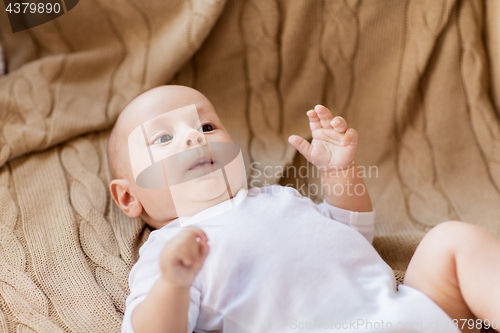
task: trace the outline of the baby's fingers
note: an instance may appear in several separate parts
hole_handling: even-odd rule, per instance
[[[185,267],[191,269],[197,270],[201,268],[207,256],[209,251],[209,247],[207,243],[202,240],[196,249],[190,248],[183,249],[183,251],[179,251],[179,259],[181,264]]]
[[[190,267],[194,264],[195,261],[197,256],[194,251],[187,247],[183,248],[184,249],[179,250],[178,257],[179,261],[181,262],[183,266]]]
[[[195,239],[195,240],[199,242],[201,240],[205,241],[206,243],[208,240],[208,239],[206,235],[201,229],[197,228],[191,228],[190,231],[193,237],[194,235]]]
[[[348,128],[347,123],[344,118],[340,117],[341,116],[337,116],[331,121],[331,125],[337,133],[345,133]]]
[[[200,262],[204,262],[207,256],[209,251],[209,247],[207,243],[202,241],[201,243],[200,241],[200,246],[199,250],[200,252],[200,256],[199,258]]]
[[[358,138],[358,134],[356,130],[352,128],[349,128],[345,133],[345,134],[340,144],[342,146],[347,146],[351,144],[357,144]]]
[[[291,135],[288,140],[291,145],[296,149],[307,159],[309,159],[309,155],[310,143],[306,140],[299,136],[295,135]]]
[[[319,118],[322,128],[328,129],[332,127],[331,122],[333,118],[332,114],[329,109],[322,105],[316,105],[314,109],[315,112]]]
[[[189,266],[193,265],[195,261],[196,261],[202,256],[201,245],[204,244],[206,245],[208,241],[206,234],[199,228],[186,228],[183,232],[185,238],[181,240],[180,250],[181,256],[182,254],[181,260],[184,265]]]
[[[320,119],[317,114],[316,111],[312,110],[309,110],[306,114],[309,118],[310,123],[310,127],[311,131],[314,131],[318,129],[322,128],[321,122]]]

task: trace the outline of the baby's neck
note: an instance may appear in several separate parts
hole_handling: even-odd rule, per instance
[[[246,189],[240,188],[234,195],[228,196],[223,197],[218,200],[211,200],[209,205],[208,201],[204,201],[205,205],[200,209],[194,212],[193,215],[185,215],[171,220],[169,223],[178,220],[181,226],[185,226],[205,220],[214,217],[223,213],[233,208],[243,200],[246,195]],[[240,193],[243,189],[244,193]],[[235,197],[239,197],[236,200]]]

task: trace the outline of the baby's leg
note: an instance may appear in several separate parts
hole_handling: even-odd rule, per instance
[[[438,225],[429,231],[418,246],[411,260],[404,279],[404,284],[421,291],[430,297],[436,303],[452,318],[458,320],[458,327],[462,329],[463,319],[488,319],[490,323],[496,319],[496,325],[500,320],[500,240],[483,228],[463,222],[446,222]],[[462,331],[473,332],[479,332],[478,328],[469,331],[467,322],[463,327]]]

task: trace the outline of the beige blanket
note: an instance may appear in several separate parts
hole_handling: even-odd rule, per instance
[[[1,42],[5,53],[7,75],[0,78],[0,324],[1,331],[32,332],[119,332],[128,290],[127,276],[149,231],[140,221],[127,218],[114,204],[106,190],[110,179],[105,150],[109,130],[124,105],[140,92],[166,82],[192,86],[204,93],[212,102],[236,143],[242,147],[250,183],[254,186],[274,183],[293,184],[318,201],[321,197],[310,193],[318,179],[295,179],[292,172],[279,173],[283,166],[305,164],[286,141],[289,134],[311,136],[305,112],[320,102],[344,117],[361,134],[357,162],[366,168],[366,182],[377,212],[374,247],[399,275],[403,272],[422,235],[436,224],[453,218],[480,225],[500,236],[500,133],[499,126],[500,94],[499,1],[375,0],[238,0],[138,1],[97,0],[80,2],[73,10],[53,21],[13,35],[1,4],[0,11]],[[261,172],[265,166],[272,166],[266,178]]]

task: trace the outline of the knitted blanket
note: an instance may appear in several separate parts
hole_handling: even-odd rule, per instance
[[[7,72],[0,80],[0,331],[34,332],[119,332],[128,290],[128,273],[150,231],[140,220],[127,218],[110,199],[108,188],[110,177],[105,151],[109,131],[124,105],[139,93],[154,86],[170,83],[192,86],[210,98],[224,124],[243,152],[250,186],[290,184],[319,202],[318,176],[286,141],[291,133],[311,138],[306,112],[317,104],[324,104],[358,130],[360,138],[356,161],[365,169],[366,182],[376,210],[375,248],[401,277],[421,237],[439,222],[456,219],[480,225],[500,236],[500,131],[499,122],[500,98],[499,5],[498,1],[420,0],[343,1],[279,0],[200,0],[138,1],[97,0],[79,2],[75,8],[51,22],[13,34],[4,7],[0,6],[0,32]]]

